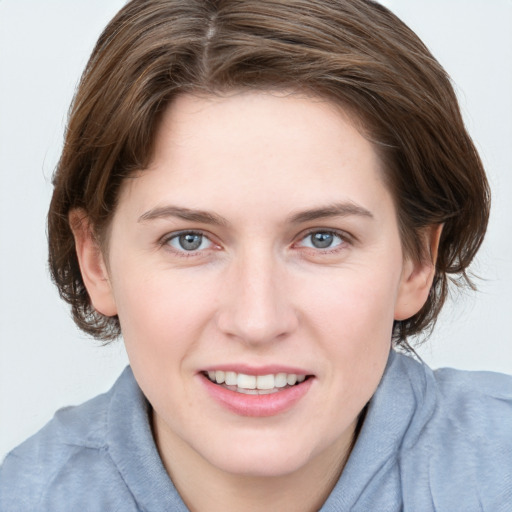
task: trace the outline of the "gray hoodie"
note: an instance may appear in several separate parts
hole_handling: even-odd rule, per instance
[[[382,381],[370,402],[365,420],[354,448],[339,480],[320,511],[343,512],[432,512],[512,512],[512,377],[488,372],[466,372],[449,369],[433,371],[424,364],[392,351]],[[187,511],[164,468],[154,443],[148,418],[148,405],[128,366],[109,392],[79,406],[61,409],[43,429],[9,454],[0,469],[0,512],[121,511]]]

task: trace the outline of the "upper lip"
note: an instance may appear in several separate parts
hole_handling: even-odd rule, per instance
[[[244,364],[217,364],[202,368],[200,372],[219,371],[229,371],[249,375],[259,376],[282,373],[301,375],[312,375],[312,372],[300,367],[294,367],[286,365],[275,364],[260,366],[256,366]]]

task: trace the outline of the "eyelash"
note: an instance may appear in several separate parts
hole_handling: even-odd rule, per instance
[[[164,236],[159,242],[159,245],[167,249],[177,256],[186,258],[195,257],[202,255],[209,248],[198,250],[192,250],[188,251],[185,249],[178,249],[171,246],[170,243],[173,240],[177,239],[182,236],[187,235],[201,236],[203,239],[201,243],[202,245],[204,239],[208,240],[210,244],[215,245],[215,244],[208,235],[204,232],[196,230],[182,230],[184,231],[174,232]]]
[[[351,243],[351,237],[347,233],[331,229],[323,229],[315,228],[301,235],[298,244],[302,243],[309,237],[316,234],[330,235],[339,239],[339,243],[333,247],[329,246],[325,248],[306,247],[304,248],[313,251],[317,254],[326,255],[337,253],[345,249],[347,245]]]
[[[292,247],[298,247],[309,237],[316,234],[330,235],[339,239],[339,243],[333,247],[329,246],[325,248],[320,248],[301,246],[306,250],[322,255],[327,255],[339,252],[345,249],[347,244],[352,244],[352,237],[345,232],[329,229],[314,228],[300,235],[298,242],[293,242]],[[212,247],[187,251],[185,248],[179,249],[175,248],[170,245],[171,241],[185,235],[190,235],[202,237],[201,245],[206,238],[212,246],[217,245],[211,239],[209,235],[202,231],[198,230],[182,230],[184,231],[175,232],[165,235],[159,242],[160,246],[165,247],[180,257],[188,258],[193,257],[197,257],[202,255]]]

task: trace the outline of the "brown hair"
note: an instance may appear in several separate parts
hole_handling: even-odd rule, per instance
[[[444,223],[433,286],[424,308],[412,318],[394,324],[394,341],[405,345],[407,337],[432,327],[447,295],[449,278],[472,285],[465,272],[482,242],[489,216],[489,189],[481,162],[464,125],[449,77],[416,35],[386,8],[371,0],[132,0],[117,14],[102,34],[87,65],[71,107],[64,148],[54,178],[54,190],[48,220],[50,270],[62,297],[71,304],[75,322],[86,332],[106,341],[120,335],[119,318],[102,316],[93,309],[81,276],[67,213],[74,208],[84,208],[101,241],[111,219],[121,183],[135,171],[143,169],[149,164],[154,136],[161,113],[174,96],[183,92],[216,93],[231,89],[293,89],[324,97],[349,109],[362,124],[365,133],[381,154],[388,184],[395,200],[404,251],[415,259],[425,258],[422,240],[425,227]]]

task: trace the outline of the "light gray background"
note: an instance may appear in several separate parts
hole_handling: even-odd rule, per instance
[[[0,461],[8,450],[44,425],[60,406],[79,403],[109,388],[127,361],[121,342],[105,348],[79,333],[49,279],[46,264],[45,218],[51,191],[51,175],[58,159],[67,110],[77,81],[95,41],[105,24],[124,3],[120,0],[0,0]],[[418,33],[453,77],[468,126],[487,168],[493,191],[493,211],[488,236],[474,269],[486,280],[479,282],[480,292],[457,298],[457,305],[448,304],[433,336],[419,352],[433,367],[449,365],[460,368],[494,370],[512,373],[512,121],[512,0],[389,0],[384,2]]]

